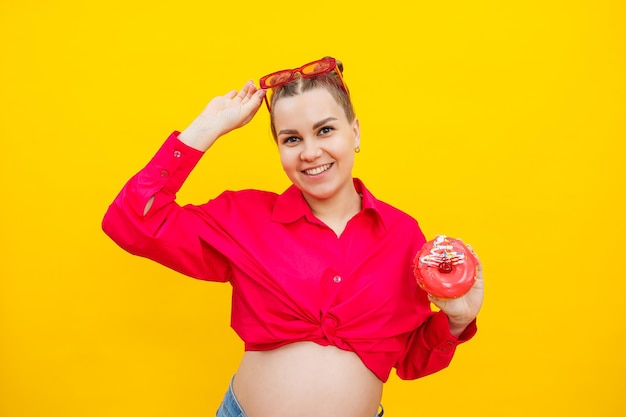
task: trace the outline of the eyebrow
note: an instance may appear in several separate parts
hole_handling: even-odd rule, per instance
[[[334,121],[338,119],[336,118],[331,116],[324,119],[315,123],[313,126],[313,130],[317,129],[318,128],[331,121]],[[283,129],[278,132],[278,135],[285,134],[297,134],[298,132],[297,130],[289,129]]]
[[[336,118],[331,116],[332,117],[328,117],[318,122],[313,125],[313,129],[316,129],[329,122],[329,121],[333,121],[337,120]]]

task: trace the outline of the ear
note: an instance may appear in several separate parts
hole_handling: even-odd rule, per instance
[[[360,147],[360,124],[358,118],[355,118],[352,124],[353,131],[354,135],[354,140],[355,140],[354,144],[354,148],[356,148]]]

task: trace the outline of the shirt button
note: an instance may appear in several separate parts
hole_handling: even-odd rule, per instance
[[[339,283],[343,280],[342,279],[341,277],[337,275],[338,276],[334,276],[333,281],[338,284]]]
[[[161,177],[168,177],[169,174],[167,170],[161,170],[160,173]]]
[[[176,158],[180,158],[181,154],[182,153],[178,150],[176,150],[173,152],[173,156]]]

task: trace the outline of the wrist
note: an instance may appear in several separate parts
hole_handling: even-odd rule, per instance
[[[473,321],[475,319],[469,320],[465,320],[448,317],[450,332],[453,336],[457,337],[461,335],[465,330]]]
[[[189,146],[202,152],[204,152],[210,148],[213,144],[221,135],[221,134],[208,124],[202,123],[196,119],[185,129],[179,134],[178,138],[184,143]]]

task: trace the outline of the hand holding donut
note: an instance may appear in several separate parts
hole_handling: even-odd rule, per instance
[[[482,305],[484,294],[484,285],[482,271],[482,264],[470,245],[464,245],[462,241],[444,236],[437,236],[437,238],[426,243],[416,256],[414,262],[414,273],[418,283],[428,294],[429,300],[444,312],[449,317],[451,332],[456,336],[460,335],[467,325],[475,319]]]

